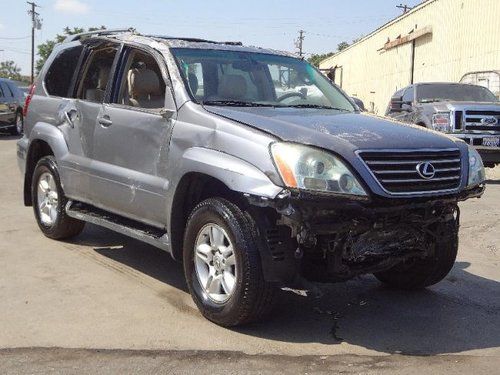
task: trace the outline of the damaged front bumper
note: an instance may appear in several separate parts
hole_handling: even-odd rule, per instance
[[[436,249],[436,244],[458,235],[459,219],[458,201],[482,195],[485,187],[481,186],[456,195],[428,198],[387,199],[368,197],[337,196],[307,193],[303,191],[285,191],[273,200],[247,196],[257,215],[257,222],[262,242],[262,258],[264,273],[267,280],[286,284],[292,282],[299,276],[303,276],[310,280],[329,282],[347,280],[357,275],[382,271],[410,258],[423,258],[431,256]]]

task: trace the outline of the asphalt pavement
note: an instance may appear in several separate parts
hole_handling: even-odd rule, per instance
[[[199,314],[187,291],[181,267],[161,250],[90,224],[81,235],[65,243],[46,239],[37,228],[31,208],[22,205],[22,179],[17,167],[14,137],[0,135],[0,314],[0,373],[97,373],[144,373],[159,372],[190,373],[333,373],[415,373],[423,371],[438,373],[494,373],[500,365],[500,204],[500,168],[488,171],[489,181],[484,197],[461,203],[460,249],[456,265],[448,277],[437,285],[423,291],[409,293],[387,289],[369,275],[334,285],[315,284],[307,296],[282,291],[276,310],[268,321],[240,328],[225,329],[208,322]]]

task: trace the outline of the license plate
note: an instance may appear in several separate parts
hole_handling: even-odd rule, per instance
[[[490,147],[499,147],[500,143],[500,137],[486,137],[488,138],[483,138],[482,143],[483,146]]]

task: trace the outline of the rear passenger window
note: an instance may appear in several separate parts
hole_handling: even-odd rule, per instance
[[[164,107],[165,103],[165,92],[166,86],[159,66],[155,59],[149,54],[139,50],[133,49],[130,52],[122,74],[120,87],[118,95],[117,103],[137,108],[154,109],[159,109]]]
[[[83,49],[83,45],[62,50],[54,60],[48,70],[45,76],[45,87],[49,95],[63,97],[67,97],[73,76],[76,70],[80,55]]]
[[[85,67],[79,86],[77,97],[83,99],[93,102],[99,103],[103,102],[113,63],[118,47],[114,46],[93,50]]]

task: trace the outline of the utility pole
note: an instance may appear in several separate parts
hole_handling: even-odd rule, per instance
[[[27,4],[31,6],[31,10],[28,10],[28,14],[31,15],[32,26],[31,43],[31,84],[33,84],[34,80],[34,69],[35,49],[35,29],[40,29],[41,27],[41,22],[39,18],[39,14],[35,10],[36,7],[40,7],[34,2],[31,2],[27,1]]]
[[[405,4],[399,4],[401,5],[397,5],[396,8],[402,9],[403,13],[404,14],[408,12],[408,11],[412,9],[413,8]]]
[[[299,30],[299,36],[297,40],[295,40],[295,45],[296,47],[299,51],[299,56],[302,57],[303,57],[304,53],[303,52],[303,42],[305,38],[305,31],[303,30]]]

